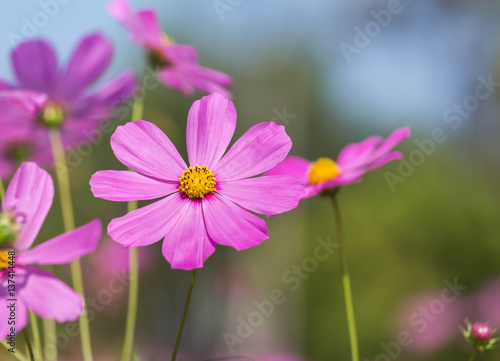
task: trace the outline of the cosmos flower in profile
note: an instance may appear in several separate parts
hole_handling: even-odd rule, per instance
[[[132,97],[136,87],[135,75],[127,70],[95,90],[88,90],[103,74],[111,62],[113,54],[113,47],[111,42],[97,32],[86,36],[80,41],[66,66],[61,66],[58,62],[54,51],[50,44],[43,40],[31,40],[21,43],[12,52],[12,64],[17,80],[14,85],[0,79],[0,94],[8,94],[13,91],[20,100],[2,108],[0,116],[0,127],[3,131],[0,135],[0,158],[10,160],[11,164],[21,160],[41,160],[41,164],[54,162],[49,148],[50,143],[48,129],[59,128],[64,146],[68,149],[87,139],[88,134],[98,128],[101,123],[112,118],[114,109]],[[35,107],[26,107],[24,103],[29,102],[35,95],[39,96]],[[40,149],[48,149],[47,154],[40,154],[36,151]],[[9,100],[5,99],[0,101],[4,106]]]
[[[198,52],[194,46],[177,44],[163,32],[159,24],[156,14],[153,10],[145,9],[134,13],[127,0],[115,0],[110,3],[108,9],[111,15],[123,24],[132,35],[132,41],[146,52],[149,63],[157,72],[159,78],[167,87],[181,92],[186,95],[192,95],[197,90],[207,94],[218,92],[230,99],[231,93],[226,89],[232,86],[233,82],[231,77],[219,71],[200,66]]]
[[[283,160],[291,149],[292,143],[284,128],[273,122],[257,124],[250,129],[225,153],[234,133],[236,122],[236,111],[232,102],[219,94],[213,94],[195,102],[188,113],[186,137],[189,162],[190,166],[186,164],[168,137],[152,123],[141,120],[120,126],[111,138],[111,145],[115,155],[124,165],[134,171],[100,171],[94,174],[90,182],[94,196],[113,201],[124,201],[161,199],[111,221],[108,227],[108,233],[112,239],[126,247],[150,245],[164,238],[162,253],[173,268],[190,269],[201,268],[206,260],[215,250],[216,244],[228,246],[241,250],[257,245],[269,237],[265,221],[252,213],[272,215],[288,211],[296,207],[304,192],[302,182],[296,177],[284,175],[254,177],[274,167]]]
[[[391,161],[403,158],[402,152],[392,150],[398,143],[410,136],[411,132],[408,126],[395,130],[385,141],[382,137],[376,136],[372,136],[359,143],[350,144],[343,148],[336,161],[329,158],[320,158],[315,161],[310,161],[301,157],[293,156],[288,157],[280,164],[266,173],[268,175],[280,175],[287,174],[296,176],[304,182],[305,188],[304,198],[312,197],[324,193],[324,192],[329,194],[339,187],[354,183],[360,182],[364,174],[370,171],[380,167]]]
[[[7,321],[10,311],[7,307],[10,303],[9,299],[16,298],[16,333],[27,325],[27,314],[28,308],[42,318],[53,319],[60,323],[75,320],[82,314],[83,301],[80,295],[49,272],[32,266],[58,265],[69,263],[95,250],[101,235],[101,224],[99,220],[95,220],[85,225],[33,247],[31,247],[52,205],[54,190],[53,182],[48,173],[40,168],[35,163],[24,162],[14,175],[6,192],[0,215],[0,319]],[[9,283],[9,269],[12,256],[15,262],[15,294],[10,294]],[[8,335],[10,327],[7,322],[0,322],[0,340]]]

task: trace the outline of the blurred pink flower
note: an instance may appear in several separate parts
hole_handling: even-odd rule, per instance
[[[451,298],[443,299],[441,290],[437,292],[420,295],[405,304],[399,314],[399,330],[409,332],[411,339],[411,343],[408,347],[409,352],[417,352],[428,353],[439,349],[460,335],[458,328],[462,322],[464,312],[463,305],[457,298],[452,301],[448,302]]]
[[[4,153],[11,151],[12,145],[5,144],[6,139],[10,142],[18,142],[28,158],[36,149],[31,148],[34,138],[37,144],[49,144],[48,129],[52,127],[60,128],[65,149],[70,148],[80,142],[86,140],[89,132],[96,129],[102,121],[108,120],[112,117],[114,108],[127,101],[134,93],[136,86],[136,80],[133,72],[125,71],[96,90],[89,93],[88,89],[105,72],[111,61],[113,54],[113,47],[110,41],[97,33],[84,37],[77,46],[67,66],[63,67],[59,65],[54,51],[50,44],[43,40],[31,40],[22,43],[12,51],[12,63],[17,79],[17,84],[11,85],[0,79],[1,90],[15,89],[45,96],[44,103],[40,104],[36,112],[29,111],[29,116],[19,116],[18,107],[13,106],[3,109],[0,118],[0,127],[7,133],[1,135],[2,146]],[[45,161],[52,162],[50,153],[47,153]],[[8,134],[16,137],[8,139]]]
[[[263,355],[255,359],[258,361],[303,361],[303,359],[296,355],[294,355],[286,353],[268,353],[270,354]]]
[[[82,312],[83,301],[80,295],[50,273],[41,269],[30,267],[34,265],[56,265],[69,263],[95,250],[101,235],[101,224],[98,219],[72,231],[63,234],[30,249],[51,207],[54,194],[53,182],[48,173],[40,168],[34,163],[23,163],[14,176],[7,190],[2,206],[0,217],[0,300],[0,316],[5,322],[0,322],[0,339],[4,339],[9,333],[10,325],[6,322],[9,317],[10,298],[18,299],[15,303],[15,328],[17,333],[26,326],[28,308],[41,317],[63,322],[76,320]],[[16,285],[14,295],[8,285],[12,278],[9,274],[9,256],[15,251],[14,281]]]
[[[194,46],[177,44],[162,32],[156,14],[153,10],[140,10],[135,14],[126,0],[115,0],[110,3],[108,8],[111,15],[121,22],[132,35],[132,41],[147,53],[150,64],[157,70],[158,76],[165,85],[186,95],[191,95],[197,90],[208,94],[217,92],[230,99],[231,93],[225,89],[231,87],[233,82],[231,77],[221,72],[199,66],[198,53]]]
[[[219,94],[213,94],[195,102],[189,111],[186,136],[190,168],[184,161],[173,144],[163,132],[153,124],[145,121],[137,121],[118,128],[111,138],[111,145],[116,156],[124,165],[135,171],[101,171],[94,174],[90,182],[94,196],[114,201],[146,200],[164,197],[149,205],[112,220],[108,227],[108,234],[117,242],[127,247],[151,245],[164,237],[163,254],[172,267],[188,270],[202,267],[205,261],[215,250],[216,244],[230,246],[238,250],[247,249],[260,243],[269,237],[265,221],[251,213],[276,214],[288,211],[296,207],[303,192],[303,186],[299,179],[291,176],[273,176],[253,177],[271,168],[286,157],[292,144],[283,127],[272,122],[257,124],[249,130],[224,154],[232,138],[236,124],[236,110],[232,102]]]
[[[400,159],[404,156],[398,151],[391,151],[395,146],[404,139],[409,137],[411,133],[409,127],[406,127],[395,130],[385,141],[382,137],[374,136],[370,137],[359,143],[347,145],[340,153],[336,162],[329,158],[320,158],[316,161],[312,162],[296,156],[287,157],[284,161],[266,173],[268,175],[277,175],[288,174],[296,176],[304,182],[305,188],[305,193],[304,198],[312,197],[337,187],[360,182],[362,175],[387,163],[393,160]]]

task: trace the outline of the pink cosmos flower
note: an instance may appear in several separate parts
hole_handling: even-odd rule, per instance
[[[0,79],[0,90],[16,89],[20,98],[25,91],[27,97],[37,94],[45,97],[43,104],[39,104],[36,110],[32,109],[19,117],[19,106],[14,105],[2,109],[0,120],[2,157],[8,157],[13,148],[20,148],[28,160],[39,144],[50,144],[47,129],[59,126],[65,148],[69,148],[86,139],[87,133],[97,128],[102,121],[109,120],[115,107],[126,101],[133,95],[136,85],[135,75],[127,70],[96,90],[89,93],[88,88],[104,73],[111,61],[113,53],[113,45],[101,35],[96,33],[84,37],[78,45],[67,66],[59,66],[53,48],[44,40],[33,40],[22,43],[12,51],[12,63],[17,79],[17,84],[11,85]],[[49,152],[47,161],[51,164],[52,158]]]
[[[3,322],[0,323],[0,339],[5,339],[11,326],[7,322],[10,312],[7,306],[11,303],[10,299],[16,299],[16,311],[15,328],[17,333],[26,326],[28,308],[41,317],[63,322],[76,320],[82,312],[83,301],[80,295],[50,273],[41,269],[32,267],[36,265],[57,265],[69,263],[96,249],[101,233],[101,224],[98,219],[72,231],[63,234],[30,249],[52,204],[54,193],[53,183],[48,173],[40,168],[34,163],[28,162],[23,164],[15,174],[8,188],[1,208],[0,219],[0,317]],[[15,251],[14,276],[9,276],[9,256]],[[8,287],[9,281],[15,281],[14,295]]]
[[[268,175],[277,175],[288,174],[293,175],[299,178],[304,182],[305,188],[304,198],[309,198],[344,185],[360,182],[362,175],[389,162],[403,157],[402,153],[398,151],[391,151],[395,146],[404,139],[409,137],[411,133],[409,127],[406,127],[395,130],[386,140],[378,136],[372,136],[359,143],[348,144],[340,153],[336,161],[329,158],[320,158],[316,161],[312,162],[296,156],[287,157],[284,161],[277,166],[266,173]]]
[[[213,94],[195,102],[188,113],[186,140],[190,167],[188,167],[168,137],[153,124],[146,121],[139,121],[120,126],[112,136],[111,143],[115,156],[126,166],[135,171],[101,171],[94,174],[90,182],[94,196],[113,201],[162,199],[111,221],[107,229],[112,239],[126,247],[150,245],[164,237],[163,254],[172,267],[188,270],[202,267],[205,261],[215,250],[216,244],[229,246],[241,250],[257,245],[269,237],[265,221],[249,212],[265,214],[278,214],[295,208],[303,193],[303,184],[295,177],[286,175],[253,177],[270,169],[286,157],[292,144],[283,127],[272,122],[257,124],[249,130],[224,154],[234,133],[236,122],[236,111],[232,102],[219,94]]]
[[[181,92],[187,95],[191,95],[197,90],[208,94],[216,92],[230,98],[231,94],[225,89],[232,86],[232,78],[221,72],[200,66],[196,48],[190,45],[179,45],[162,32],[156,14],[153,10],[140,10],[135,14],[126,0],[114,0],[109,5],[108,9],[111,15],[122,23],[132,35],[132,41],[147,53],[149,62],[157,71],[159,79],[168,87]]]

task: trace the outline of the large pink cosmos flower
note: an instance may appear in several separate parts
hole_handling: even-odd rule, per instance
[[[30,249],[43,223],[52,204],[54,193],[54,188],[52,180],[47,172],[38,167],[35,163],[28,162],[23,164],[15,174],[7,190],[0,214],[0,317],[0,340],[6,339],[11,326],[7,322],[10,312],[7,306],[11,303],[10,299],[16,299],[15,328],[17,333],[26,326],[28,308],[41,317],[63,322],[76,320],[82,312],[83,301],[80,295],[50,273],[31,266],[36,265],[57,265],[69,263],[95,250],[101,235],[101,224],[98,219],[72,231],[63,234]],[[13,250],[15,254],[14,277],[8,275],[9,255]],[[15,282],[14,296],[8,289],[9,280]]]
[[[232,138],[236,124],[236,111],[232,102],[219,94],[213,94],[195,102],[189,112],[187,124],[187,147],[190,167],[188,167],[168,137],[153,124],[145,121],[137,121],[118,128],[111,138],[111,145],[116,156],[124,165],[135,171],[101,171],[94,174],[90,182],[94,196],[113,201],[148,200],[165,197],[153,203],[114,220],[108,225],[108,232],[112,239],[126,247],[150,245],[164,237],[163,254],[173,268],[190,269],[201,268],[206,260],[215,250],[216,244],[230,246],[241,250],[257,245],[269,237],[265,221],[249,212],[265,214],[278,214],[295,208],[304,192],[302,182],[295,177],[286,175],[253,177],[270,169],[284,159],[291,148],[292,144],[283,127],[272,122],[257,124],[249,130],[224,154]]]
[[[126,0],[113,0],[108,8],[111,15],[121,22],[129,31],[132,35],[132,41],[147,52],[149,62],[157,71],[159,79],[168,87],[181,92],[187,95],[191,95],[197,90],[208,94],[216,92],[230,98],[231,94],[225,89],[232,86],[233,81],[231,77],[221,72],[200,66],[196,48],[190,45],[183,45],[177,44],[164,34],[159,24],[156,14],[153,10],[140,10],[135,14]]]
[[[30,140],[36,139],[37,144],[49,144],[48,128],[59,126],[65,148],[69,148],[86,139],[89,133],[97,128],[101,122],[110,119],[115,108],[132,97],[136,87],[136,80],[133,72],[125,71],[96,90],[89,92],[89,87],[100,78],[110,64],[113,54],[113,44],[98,33],[88,35],[80,41],[67,66],[59,66],[53,48],[44,40],[34,40],[23,42],[12,51],[12,65],[17,78],[17,84],[11,85],[0,79],[0,90],[16,89],[21,96],[24,90],[29,94],[37,93],[45,96],[45,100],[35,112],[29,112],[29,116],[18,117],[19,107],[11,106],[2,109],[0,116],[0,127],[3,131],[0,135],[1,147],[4,151],[2,156],[8,156],[12,149],[21,148],[23,154],[28,155],[36,151],[36,146]],[[48,162],[53,162],[50,153]],[[15,137],[10,137],[13,132]]]
[[[348,144],[340,153],[336,162],[329,158],[320,158],[316,161],[312,162],[300,157],[294,156],[287,157],[284,161],[266,173],[268,175],[279,175],[288,174],[293,175],[301,179],[305,186],[305,191],[304,198],[309,198],[328,191],[333,190],[340,186],[360,182],[362,175],[389,162],[403,157],[402,153],[398,151],[391,151],[395,146],[404,139],[409,137],[411,133],[409,127],[406,127],[395,130],[385,141],[382,137],[377,136],[373,136],[366,139],[359,143]]]

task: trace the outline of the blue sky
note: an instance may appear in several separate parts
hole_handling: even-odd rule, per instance
[[[283,62],[304,53],[315,61],[323,74],[323,100],[337,109],[347,121],[370,118],[392,124],[398,124],[401,118],[435,122],[447,108],[467,95],[478,76],[492,74],[499,46],[496,41],[498,33],[498,6],[482,1],[468,8],[447,8],[438,2],[417,2],[408,0],[400,2],[401,12],[392,15],[391,22],[378,33],[362,51],[347,62],[340,46],[341,43],[354,44],[355,27],[363,29],[373,18],[372,11],[379,12],[388,8],[388,1],[371,1],[311,0],[306,2],[298,0],[244,0],[234,6],[229,5],[222,19],[214,7],[215,1],[187,1],[131,0],[133,8],[152,7],[157,9],[166,31],[180,42],[191,42],[200,49],[202,59],[228,65],[225,71],[247,72],[251,76],[255,57],[271,53]],[[0,63],[0,74],[10,74],[8,57],[11,50],[13,34],[33,35],[25,31],[36,31],[36,36],[50,39],[62,56],[67,57],[77,39],[87,32],[98,30],[112,38],[116,45],[115,56],[110,75],[123,68],[140,62],[142,53],[128,43],[126,31],[105,12],[107,2],[96,0],[70,0],[22,1],[0,0],[0,56],[6,60]],[[237,4],[238,0],[220,0],[228,4]]]

